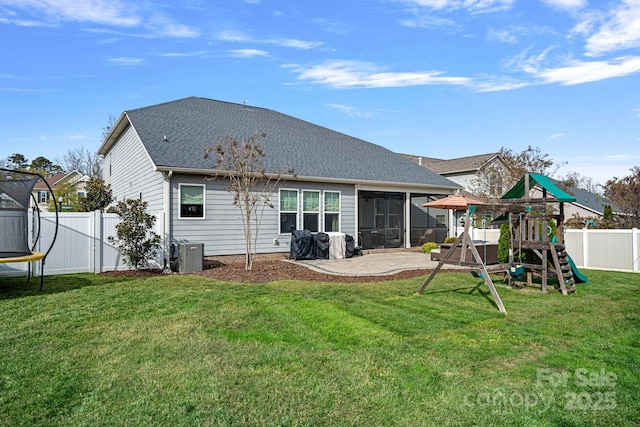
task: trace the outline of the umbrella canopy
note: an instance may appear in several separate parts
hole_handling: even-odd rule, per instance
[[[426,203],[421,206],[426,207],[443,209],[462,210],[466,210],[469,205],[482,205],[483,202],[473,198],[466,196],[462,194],[453,194],[441,199],[436,200]]]

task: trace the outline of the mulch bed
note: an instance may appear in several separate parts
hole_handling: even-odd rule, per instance
[[[326,282],[355,283],[396,280],[419,277],[431,273],[432,269],[424,269],[408,270],[388,275],[360,276],[346,276],[321,273],[299,265],[279,259],[258,259],[253,262],[252,270],[246,271],[244,258],[235,257],[227,260],[215,259],[209,259],[205,260],[203,271],[195,274],[220,281],[248,283],[261,283],[282,280],[292,280]],[[103,275],[125,277],[148,277],[166,274],[162,270],[154,269],[144,270],[114,271],[102,273]]]

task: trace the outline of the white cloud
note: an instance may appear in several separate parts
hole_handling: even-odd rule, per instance
[[[160,55],[160,56],[167,57],[177,57],[175,58],[184,57],[201,57],[210,54],[210,51],[202,50],[204,51],[186,52],[172,52],[161,54]]]
[[[594,33],[589,36],[586,41],[587,56],[596,56],[625,49],[640,47],[640,1],[636,0],[624,0],[622,4],[610,11],[607,16],[606,20],[600,28]]]
[[[38,14],[44,19],[49,22],[65,21],[80,22],[89,22],[117,26],[131,27],[139,24],[141,20],[130,13],[130,8],[122,2],[117,0],[91,0],[93,1],[81,0],[0,0],[0,4],[5,6],[11,10],[19,9]]]
[[[565,85],[572,85],[602,80],[610,78],[624,76],[640,72],[640,56],[628,56],[614,59],[610,61],[598,61],[588,62],[573,60],[567,66],[561,67],[536,70],[533,74],[547,83],[559,83]]]
[[[581,9],[587,5],[587,0],[540,0],[544,3],[553,8],[560,9],[566,9],[570,10]]]
[[[415,6],[422,7],[434,10],[440,10],[447,11],[463,9],[476,13],[484,13],[509,10],[513,4],[515,0],[405,0],[402,2]]]
[[[260,56],[264,57],[269,56],[269,53],[265,51],[256,49],[237,49],[228,51],[230,56],[240,58],[248,58]]]
[[[117,65],[126,65],[124,66],[133,65],[139,65],[143,63],[144,59],[140,58],[120,57],[113,57],[111,58],[107,58],[107,61],[112,64]]]
[[[235,30],[225,30],[216,34],[214,38],[221,41],[228,42],[238,42],[275,45],[286,47],[306,50],[315,48],[321,46],[323,42],[308,41],[295,39],[281,38],[273,38],[263,39],[253,38],[251,35],[241,31]]]
[[[349,106],[340,104],[326,104],[327,106],[337,110],[345,114],[350,117],[363,118],[372,118],[373,116],[371,113],[358,110],[354,107]]]
[[[442,72],[437,71],[421,72],[388,72],[380,67],[368,62],[336,60],[327,61],[322,64],[306,68],[300,66],[293,69],[298,75],[298,79],[308,81],[312,83],[337,88],[370,88],[393,87],[406,87],[410,86],[442,84],[451,85],[470,85],[470,79],[462,77],[450,77],[442,76]]]
[[[247,42],[252,40],[250,36],[244,32],[236,30],[225,30],[217,33],[214,37],[218,40],[228,42]]]
[[[558,133],[556,134],[551,135],[545,139],[547,140],[545,141],[549,141],[553,140],[566,136],[564,133]]]
[[[200,33],[192,27],[177,23],[170,18],[158,12],[156,6],[151,5],[145,10],[145,3],[132,3],[119,0],[0,0],[0,5],[5,6],[3,13],[10,18],[2,18],[3,22],[24,26],[58,25],[65,22],[77,22],[124,28],[141,28],[151,32],[156,37],[193,38]],[[30,19],[25,19],[22,15],[29,15]]]

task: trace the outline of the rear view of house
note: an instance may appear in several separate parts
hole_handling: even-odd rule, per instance
[[[426,196],[451,194],[459,185],[383,147],[268,109],[201,98],[191,97],[157,105],[124,111],[97,153],[103,157],[103,178],[112,188],[114,199],[140,198],[148,202],[148,211],[156,216],[161,224],[167,248],[170,243],[204,243],[204,255],[242,254],[244,250],[243,226],[239,213],[221,180],[211,180],[215,159],[205,159],[204,152],[222,138],[232,137],[242,142],[259,131],[267,136],[260,141],[266,155],[262,163],[267,171],[294,169],[295,175],[286,176],[273,196],[274,208],[265,210],[257,246],[257,253],[288,252],[292,229],[308,229],[313,232],[341,232],[357,237],[362,245],[369,248],[410,247],[429,223],[426,212],[416,208]]]

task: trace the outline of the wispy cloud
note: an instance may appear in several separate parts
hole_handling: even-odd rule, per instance
[[[114,57],[110,58],[107,58],[107,61],[112,64],[115,65],[129,66],[134,65],[141,65],[144,61],[145,60],[141,58],[121,57]]]
[[[640,72],[640,56],[628,56],[606,61],[589,61],[570,60],[566,66],[562,66],[536,70],[533,74],[545,83],[558,83],[564,85],[573,85],[598,81],[610,78],[619,77],[634,74]]]
[[[581,9],[587,5],[587,0],[540,0],[544,3],[553,8],[559,9],[572,10]]]
[[[551,135],[545,139],[547,140],[545,141],[550,141],[566,136],[564,133],[559,133]]]
[[[186,52],[171,52],[160,54],[160,56],[165,57],[173,57],[177,58],[184,57],[201,57],[206,56],[210,54],[210,51],[204,50],[200,50],[202,51]]]
[[[592,34],[586,39],[586,55],[591,56],[598,56],[602,54],[632,48],[636,48],[640,46],[640,1],[634,0],[624,0],[621,4],[609,11],[602,25]]]
[[[285,47],[304,50],[314,49],[322,45],[322,42],[285,38],[272,37],[263,39],[254,37],[250,34],[239,30],[225,30],[217,33],[214,37],[217,40],[227,42],[235,42],[261,44],[265,44]]]
[[[65,21],[76,22],[87,22],[117,26],[130,27],[138,25],[141,20],[134,15],[126,12],[131,9],[120,0],[94,0],[90,1],[76,0],[0,0],[0,4],[6,7],[16,18],[20,15],[17,10],[31,15],[32,20],[53,23]],[[19,22],[18,18],[13,22]]]
[[[154,5],[148,5],[144,2],[132,3],[119,0],[0,0],[0,6],[5,6],[2,11],[5,16],[0,19],[4,23],[22,26],[57,26],[67,22],[87,23],[109,27],[133,29],[142,29],[154,37],[191,38],[199,35],[199,30],[176,22],[169,17],[159,12]]]
[[[350,117],[363,118],[371,118],[374,116],[371,113],[359,110],[354,107],[349,106],[341,104],[325,104],[329,107],[337,110],[345,114]]]
[[[297,66],[291,69],[298,75],[298,79],[310,82],[314,84],[323,85],[335,88],[370,88],[393,87],[404,87],[422,85],[444,84],[449,85],[470,85],[469,78],[444,76],[441,71],[417,72],[390,72],[372,63],[346,60],[335,60],[308,67]]]
[[[228,51],[229,55],[233,57],[240,58],[263,57],[269,56],[269,53],[265,51],[256,49],[237,49]]]
[[[466,0],[462,1],[458,0],[402,0],[403,3],[409,4],[414,6],[426,8],[439,11],[449,11],[463,9],[473,13],[486,13],[509,10],[512,6],[515,0]]]

